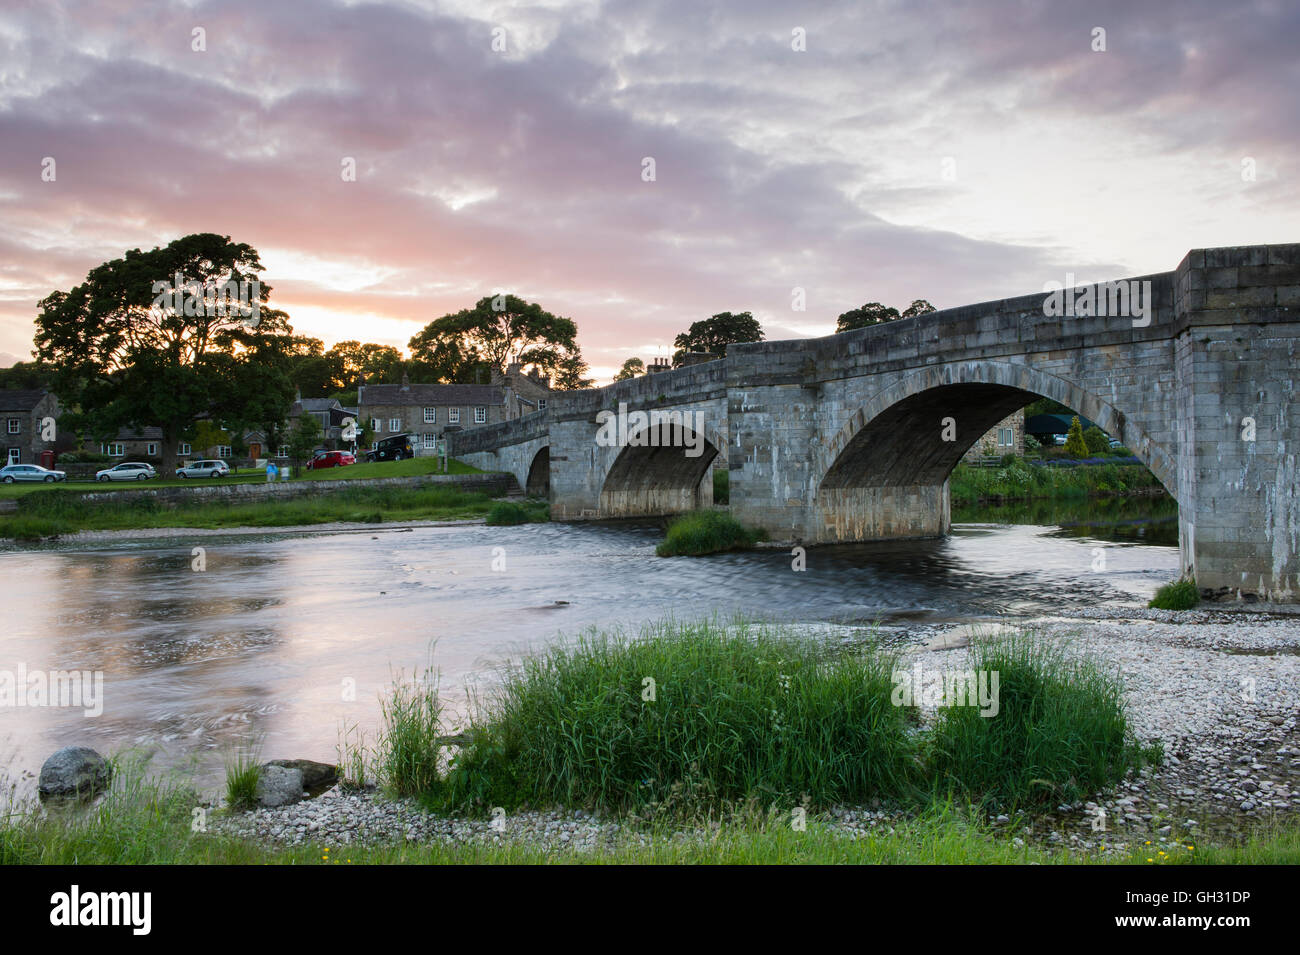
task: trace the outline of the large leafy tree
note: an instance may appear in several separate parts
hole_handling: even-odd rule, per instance
[[[723,355],[727,344],[764,341],[764,334],[760,326],[749,311],[739,313],[724,312],[715,314],[708,319],[693,322],[687,332],[675,336],[674,345],[677,350],[673,359],[675,366],[680,364],[685,354],[689,352]]]
[[[936,310],[927,300],[914,300],[901,314],[897,309],[885,306],[878,302],[871,302],[841,314],[837,320],[837,332],[843,332],[855,329],[889,322],[904,318],[909,318]]]
[[[578,355],[577,326],[571,319],[558,316],[513,295],[483,296],[473,307],[436,319],[410,341],[413,359],[435,363],[481,363],[502,373],[510,362],[519,362],[525,369],[538,368],[557,376],[571,373],[573,356]]]
[[[620,370],[614,377],[613,381],[622,381],[637,377],[646,373],[644,361],[638,357],[633,357],[626,360],[623,364]]]
[[[237,309],[208,308],[203,301],[166,295],[176,277],[204,288],[257,280],[263,268],[255,248],[219,235],[201,232],[148,251],[133,250],[90,271],[84,282],[67,291],[55,291],[40,302],[35,341],[37,359],[49,373],[53,389],[70,412],[69,423],[98,437],[110,436],[122,427],[160,426],[163,433],[163,466],[168,471],[175,467],[178,442],[197,419],[213,413],[229,414],[239,400],[231,385],[238,364],[249,362],[273,338],[288,332],[284,315],[264,307],[271,288],[261,284],[252,304],[260,310],[256,320],[245,316]]]

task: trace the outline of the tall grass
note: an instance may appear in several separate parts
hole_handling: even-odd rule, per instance
[[[972,644],[969,669],[999,674],[999,706],[995,716],[984,716],[976,706],[944,705],[927,742],[929,770],[937,790],[956,793],[976,803],[1004,809],[1053,802],[1072,802],[1118,780],[1142,759],[1129,733],[1120,680],[1089,659],[1067,655],[1062,649],[1026,633],[997,639],[981,639]]]
[[[411,683],[396,679],[387,700],[381,700],[382,730],[379,737],[377,758],[380,777],[396,796],[432,796],[440,786],[439,757],[441,745],[441,705],[435,672],[428,670],[421,679]]]
[[[766,539],[764,531],[747,529],[728,514],[718,511],[700,511],[683,515],[670,521],[665,538],[656,548],[656,555],[663,557],[687,555],[697,556],[752,547],[757,541]]]
[[[1162,586],[1158,588],[1155,595],[1148,603],[1148,608],[1168,610],[1186,610],[1194,608],[1200,600],[1199,589],[1193,580],[1184,578]]]
[[[498,693],[477,714],[468,733],[473,741],[454,761],[447,785],[451,804],[511,805],[562,805],[630,809],[746,799],[829,802],[892,794],[905,789],[914,765],[905,712],[891,705],[889,661],[875,654],[826,658],[818,646],[767,627],[726,629],[710,622],[686,626],[660,625],[636,637],[590,633],[508,668]]]

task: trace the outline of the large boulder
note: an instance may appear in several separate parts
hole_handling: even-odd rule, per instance
[[[303,798],[303,772],[298,769],[264,763],[260,768],[256,790],[256,797],[259,804],[264,807],[272,808],[296,803]]]
[[[302,759],[296,759],[290,760],[280,759],[268,761],[265,765],[299,770],[302,774],[303,788],[312,793],[318,793],[338,782],[338,766]]]
[[[108,761],[94,750],[86,747],[73,746],[60,749],[49,757],[42,766],[38,780],[38,791],[41,798],[56,797],[73,797],[88,798],[107,789],[111,780],[112,770]]]

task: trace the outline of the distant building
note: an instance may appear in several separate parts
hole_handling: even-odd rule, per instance
[[[979,438],[963,456],[963,462],[976,461],[986,457],[998,457],[1011,453],[1022,456],[1024,451],[1025,417],[1022,409],[1005,418]]]
[[[39,464],[40,452],[55,449],[55,440],[44,441],[42,423],[48,418],[57,419],[60,410],[57,399],[52,392],[42,389],[30,390],[0,390],[0,422],[3,422],[6,457],[5,464]]]

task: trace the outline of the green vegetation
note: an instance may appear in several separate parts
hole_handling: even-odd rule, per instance
[[[871,653],[827,660],[815,643],[771,629],[740,627],[731,630],[706,623],[687,626],[661,625],[634,638],[593,633],[526,659],[507,672],[497,695],[472,719],[468,734],[472,742],[456,757],[445,784],[449,806],[561,805],[662,811],[751,798],[798,800],[806,796],[819,805],[904,791],[913,769],[907,731],[909,711],[890,704],[891,660]]]
[[[1066,455],[1073,458],[1088,457],[1089,450],[1083,434],[1080,420],[1077,415],[1072,417],[1065,446]]]
[[[942,706],[932,735],[928,739],[928,763],[940,790],[1001,809],[1035,804],[1073,802],[1113,783],[1144,760],[1131,737],[1124,711],[1121,682],[1092,661],[1067,655],[1057,646],[1038,642],[1031,634],[973,644],[969,667],[974,673],[997,674],[999,707],[993,715],[984,715],[975,705]]]
[[[697,556],[753,547],[756,542],[766,539],[765,531],[747,529],[726,513],[718,511],[701,511],[683,515],[670,521],[665,538],[656,548],[656,554],[661,557],[682,556]]]
[[[1153,599],[1148,602],[1148,608],[1167,610],[1188,610],[1196,606],[1200,598],[1198,589],[1194,581],[1184,578],[1159,587]]]
[[[720,469],[712,471],[713,491],[713,500],[714,504],[721,505],[729,504],[729,471],[724,469]]]
[[[0,518],[0,536],[18,539],[34,539],[85,530],[109,530],[174,527],[213,528],[294,526],[338,522],[379,522],[465,519],[485,516],[492,502],[486,494],[436,486],[415,487],[347,487],[331,493],[286,499],[233,501],[224,496],[189,500],[173,505],[149,496],[92,500],[74,492],[58,491],[20,498],[18,514]]]
[[[539,500],[527,500],[522,503],[510,501],[499,501],[493,504],[486,517],[486,523],[490,525],[514,525],[549,521],[549,503]]]
[[[398,677],[387,700],[381,702],[381,713],[384,729],[379,738],[378,749],[379,776],[394,794],[399,796],[428,795],[436,791],[439,785],[439,756],[442,710],[437,690],[436,674],[428,671],[419,684],[406,683]]]
[[[225,761],[226,781],[226,801],[229,806],[238,810],[246,810],[254,808],[257,802],[256,791],[260,776],[260,766],[258,754],[261,745],[251,747],[239,748],[227,754]]]
[[[1144,466],[1107,464],[1064,468],[1053,468],[1030,465],[1024,459],[1016,458],[1008,464],[995,468],[985,468],[959,464],[949,478],[950,495],[953,506],[969,505],[988,500],[1016,500],[1021,499],[1115,495],[1137,492],[1144,493],[1163,492],[1163,488],[1156,477]]]

